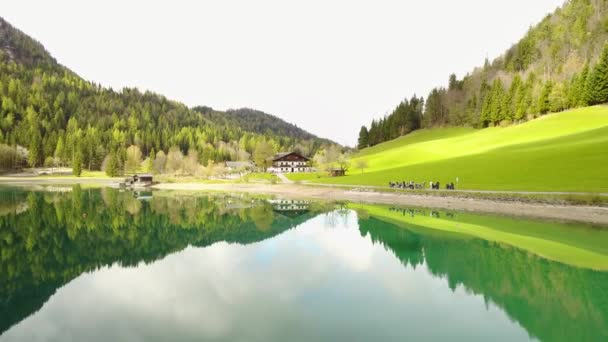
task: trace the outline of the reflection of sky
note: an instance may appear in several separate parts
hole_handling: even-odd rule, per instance
[[[527,340],[527,333],[492,304],[486,306],[482,297],[470,295],[459,287],[452,293],[445,280],[431,276],[425,267],[405,267],[380,245],[373,245],[369,237],[362,238],[357,227],[356,215],[352,212],[340,220],[322,215],[275,238],[247,246],[219,243],[207,248],[189,248],[152,264],[131,268],[111,267],[80,276],[59,290],[40,310],[5,333],[0,340],[47,341],[70,341],[229,340],[233,341],[356,340],[430,340]]]

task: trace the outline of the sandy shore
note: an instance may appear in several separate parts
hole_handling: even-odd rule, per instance
[[[268,194],[288,198],[302,198],[332,200],[341,200],[368,203],[390,204],[421,207],[447,209],[539,218],[556,220],[585,222],[602,225],[608,225],[608,207],[570,206],[524,203],[511,201],[507,202],[468,198],[431,196],[397,193],[390,193],[366,191],[357,191],[335,188],[305,186],[292,184],[207,184],[185,183],[155,184],[154,189],[189,191],[223,191]]]

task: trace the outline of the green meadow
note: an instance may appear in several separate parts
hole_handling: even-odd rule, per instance
[[[363,150],[353,156],[350,170],[345,177],[329,177],[320,173],[287,175],[291,180],[318,183],[385,186],[391,181],[440,182],[443,189],[447,182],[457,183],[459,189],[492,190],[553,191],[608,192],[608,106],[594,106],[548,115],[520,124],[482,129],[462,128],[445,128],[425,129]],[[365,160],[369,166],[364,171],[355,168],[359,159]]]
[[[413,215],[393,210],[389,210],[389,206],[381,205],[371,205],[350,203],[349,208],[419,233],[428,234],[438,234],[444,237],[451,236],[455,238],[478,238],[521,249],[550,260],[556,261],[574,266],[599,270],[608,270],[608,231],[581,224],[560,224],[552,222],[548,222],[464,213],[455,213],[453,217],[448,217],[445,212],[439,213],[438,217],[418,213]]]

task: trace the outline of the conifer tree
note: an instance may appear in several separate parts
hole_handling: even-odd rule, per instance
[[[361,149],[365,148],[369,146],[369,134],[366,126],[362,126],[359,133],[358,144],[358,148]]]
[[[43,159],[42,146],[42,139],[39,127],[39,120],[37,112],[33,108],[32,106],[28,106],[26,113],[26,118],[28,122],[29,126],[29,135],[30,139],[29,148],[28,164],[32,167],[39,165],[40,160]]]
[[[492,90],[490,112],[491,121],[495,124],[499,122],[504,119],[504,112],[503,108],[504,102],[504,88],[501,80],[497,78],[493,81]]]
[[[522,120],[525,116],[528,113],[531,99],[531,90],[532,86],[529,78],[526,82],[521,84],[516,93],[515,100],[515,109],[514,120]]]
[[[506,104],[507,106],[506,119],[510,120],[514,120],[517,107],[518,99],[518,95],[521,91],[523,84],[521,77],[518,73],[514,78],[509,89],[507,98],[508,100]]]
[[[119,170],[120,168],[118,159],[115,152],[111,152],[107,163],[105,169],[106,174],[110,177],[115,177],[119,175]]]
[[[81,150],[77,146],[72,163],[73,176],[74,175],[80,177],[82,173],[83,155]]]
[[[606,44],[599,60],[593,69],[593,71],[589,74],[586,86],[587,101],[591,105],[599,104],[608,102],[608,44]]]
[[[576,84],[574,92],[575,92],[576,104],[577,107],[583,107],[588,105],[587,93],[586,89],[587,85],[587,80],[589,76],[589,65],[585,64],[577,80],[577,84]]]
[[[552,112],[559,112],[566,109],[566,94],[563,83],[557,83],[552,86],[551,91],[549,95],[549,110]]]
[[[541,93],[538,99],[538,103],[537,107],[538,113],[543,114],[545,114],[549,112],[550,108],[550,104],[549,97],[551,93],[552,88],[552,84],[551,81],[547,81],[543,86]]]
[[[62,136],[60,136],[57,142],[57,144],[54,153],[54,157],[59,161],[60,165],[64,160],[65,153],[64,140]]]

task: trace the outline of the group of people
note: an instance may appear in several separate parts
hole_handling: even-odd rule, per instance
[[[426,182],[420,183],[416,183],[413,181],[406,182],[406,181],[399,182],[395,182],[389,181],[389,188],[410,189],[412,190],[417,189],[426,189]],[[430,189],[435,190],[440,190],[440,183],[431,181],[430,184]],[[453,182],[446,184],[446,190],[455,190],[455,186]]]
[[[439,190],[440,188],[440,183],[438,182],[430,182],[431,186],[431,189]],[[455,190],[455,186],[453,182],[451,183],[447,183],[445,188],[448,190]]]
[[[426,184],[426,182],[422,183],[414,183],[414,181],[408,181],[410,182],[403,181],[401,182],[389,182],[389,187],[393,188],[406,189],[412,189],[410,190],[419,189],[424,189]]]

